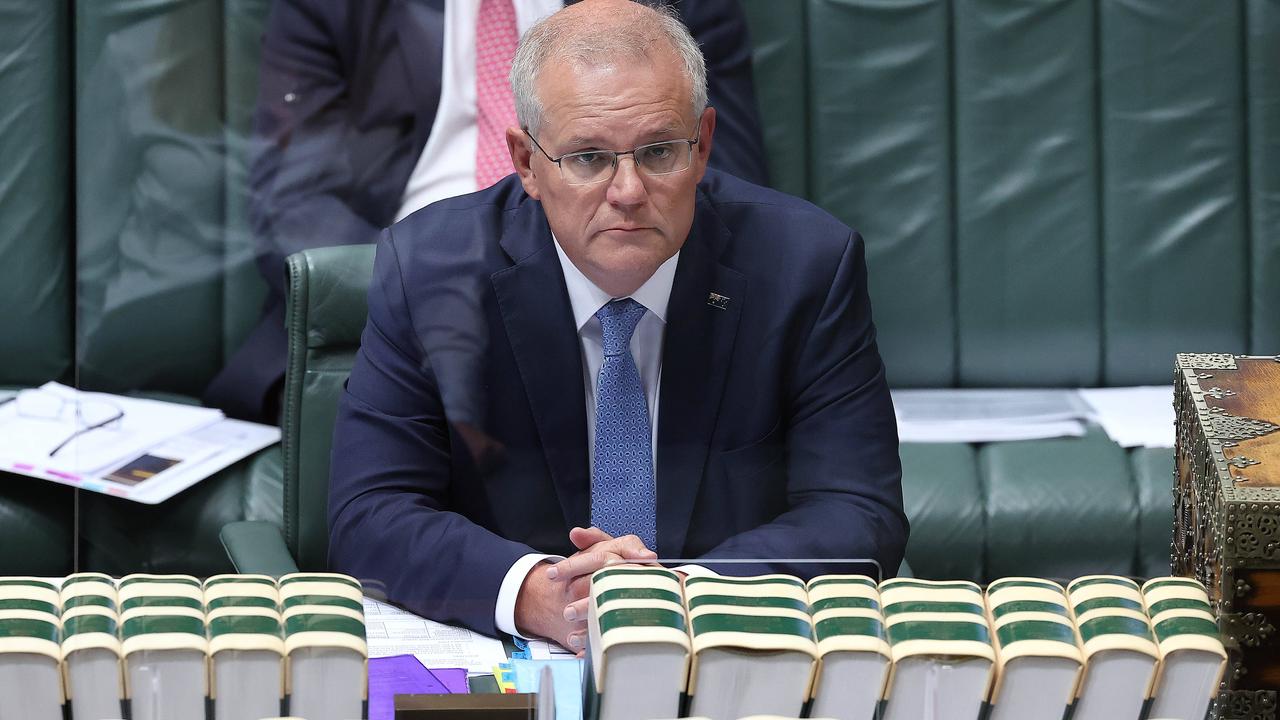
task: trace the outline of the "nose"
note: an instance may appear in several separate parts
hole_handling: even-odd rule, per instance
[[[633,156],[627,155],[618,158],[618,165],[614,175],[609,184],[607,195],[607,201],[616,206],[635,206],[644,202],[647,192]]]

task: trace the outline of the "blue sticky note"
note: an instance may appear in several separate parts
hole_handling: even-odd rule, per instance
[[[556,720],[582,720],[582,708],[584,673],[584,663],[577,659],[546,660],[512,659],[511,664],[515,673],[516,689],[519,693],[537,693],[543,667],[548,667],[552,669],[556,707]]]
[[[429,694],[466,693],[466,671],[462,669],[428,670],[414,655],[400,655],[391,657],[371,658],[368,662],[368,720],[394,720],[394,696],[398,694]]]

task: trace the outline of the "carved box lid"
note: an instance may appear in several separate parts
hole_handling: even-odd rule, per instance
[[[1179,446],[1188,447],[1196,440],[1186,435],[1192,432],[1209,445],[1209,454],[1219,480],[1222,500],[1226,502],[1280,502],[1280,356],[1249,357],[1226,354],[1178,354],[1175,401],[1178,417]]]

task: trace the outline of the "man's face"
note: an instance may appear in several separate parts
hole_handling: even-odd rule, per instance
[[[708,108],[699,119],[691,116],[689,85],[674,57],[665,52],[651,62],[626,62],[617,67],[578,67],[569,63],[551,64],[539,76],[538,89],[544,112],[542,128],[531,129],[540,145],[553,157],[588,150],[628,151],[638,146],[668,140],[700,138],[689,167],[681,172],[657,176],[640,173],[630,155],[619,157],[617,170],[611,180],[585,185],[568,185],[556,165],[513,129],[507,134],[515,165],[530,196],[541,201],[552,231],[572,262],[600,288],[616,297],[631,294],[683,245],[692,224],[696,185],[704,175],[714,129],[714,110]]]

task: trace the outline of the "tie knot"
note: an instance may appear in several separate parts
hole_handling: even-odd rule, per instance
[[[639,321],[646,311],[645,307],[631,298],[612,301],[599,309],[595,314],[602,326],[603,348],[605,357],[619,355],[628,351],[631,337]]]

